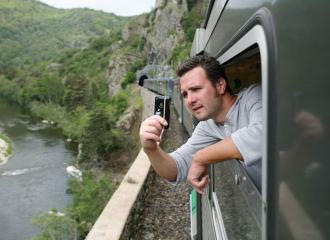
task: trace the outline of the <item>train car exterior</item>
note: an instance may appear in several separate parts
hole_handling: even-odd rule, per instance
[[[330,169],[328,158],[330,151],[329,129],[327,125],[330,121],[330,113],[326,110],[330,102],[330,82],[327,78],[330,72],[327,62],[330,56],[330,31],[327,15],[330,9],[330,1],[264,0],[211,0],[203,28],[197,29],[190,55],[202,54],[215,57],[225,69],[229,82],[235,93],[252,84],[261,83],[263,100],[263,130],[262,169],[259,176],[235,159],[212,166],[210,176],[212,180],[207,190],[208,196],[192,196],[198,210],[192,220],[192,239],[330,239],[330,192],[327,182]],[[185,107],[180,96],[179,79],[171,79],[168,88],[181,120],[187,128],[188,132],[192,132],[197,123]],[[156,86],[157,82],[145,79],[145,83]],[[255,180],[260,177],[261,185]]]

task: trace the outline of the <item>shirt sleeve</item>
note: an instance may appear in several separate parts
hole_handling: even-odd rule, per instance
[[[233,141],[236,146],[240,152],[244,160],[244,163],[248,166],[259,164],[261,160],[262,146],[262,104],[261,85],[254,85],[246,90],[248,91],[242,100],[245,104],[244,112],[248,115],[249,121],[248,125],[238,130],[231,135]]]
[[[195,130],[192,135],[187,142],[175,151],[169,154],[174,160],[177,166],[178,172],[177,176],[176,181],[169,182],[170,184],[175,185],[179,184],[187,178],[192,160],[197,151],[215,143],[219,141],[219,139],[210,133],[210,127],[204,122],[200,122],[197,126]]]

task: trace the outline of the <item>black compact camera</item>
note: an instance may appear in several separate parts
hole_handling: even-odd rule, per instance
[[[155,115],[161,116],[162,117],[167,121],[168,125],[164,127],[166,128],[164,129],[168,129],[169,128],[170,112],[170,97],[166,96],[156,96],[155,99]]]

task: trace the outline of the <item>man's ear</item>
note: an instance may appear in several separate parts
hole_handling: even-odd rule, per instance
[[[220,95],[225,93],[226,89],[226,82],[224,78],[220,78],[218,83],[217,84],[217,90]]]

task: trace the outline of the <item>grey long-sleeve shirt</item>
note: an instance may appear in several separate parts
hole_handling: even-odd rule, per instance
[[[231,135],[233,141],[243,157],[244,161],[242,165],[259,189],[261,186],[261,168],[262,122],[262,105],[261,86],[260,84],[256,84],[242,90],[238,95],[237,100],[230,109],[226,116],[224,126],[211,119],[205,121],[201,121],[197,126],[191,137],[187,142],[178,149],[170,154],[176,163],[177,164],[178,172],[176,181],[169,182],[175,185],[181,182],[187,177],[192,160],[197,151],[215,143]]]

